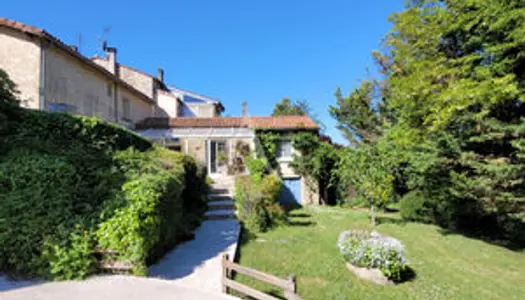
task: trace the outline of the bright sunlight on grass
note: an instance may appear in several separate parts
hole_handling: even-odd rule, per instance
[[[324,207],[309,207],[291,212],[291,225],[273,229],[245,242],[240,249],[240,264],[285,278],[292,274],[297,275],[298,293],[305,299],[317,299],[321,300],[336,299],[525,299],[525,253],[513,251],[481,241],[454,234],[443,235],[436,226],[413,223],[404,223],[394,214],[384,214],[377,216],[380,224],[377,228],[379,232],[400,239],[405,245],[410,267],[415,271],[415,279],[393,286],[380,286],[360,280],[348,271],[336,245],[339,233],[348,229],[371,229],[367,213],[338,208]],[[236,280],[268,293],[280,295],[277,289],[238,274]]]

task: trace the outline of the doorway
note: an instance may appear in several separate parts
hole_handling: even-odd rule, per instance
[[[225,173],[228,163],[228,154],[227,145],[226,141],[222,140],[210,140],[208,144],[208,166],[209,174],[220,174]]]

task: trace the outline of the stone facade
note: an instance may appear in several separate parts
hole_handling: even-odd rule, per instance
[[[153,115],[155,110],[154,104],[145,101],[139,97],[134,93],[122,88],[119,88],[118,92],[119,100],[119,116],[120,120],[125,122],[129,122],[133,125],[142,120]],[[125,116],[124,113],[126,112],[125,103],[127,101],[129,101],[129,116]]]
[[[153,86],[155,80],[149,77],[150,85],[149,90],[143,93],[138,89],[141,85],[134,86],[117,77],[116,49],[108,48],[108,59],[100,59],[96,64],[62,43],[57,39],[38,29],[18,23],[9,22],[4,19],[0,19],[0,68],[4,69],[17,85],[23,107],[56,111],[64,111],[87,116],[97,116],[109,121],[122,123],[132,128],[136,123],[146,118],[154,116],[155,110],[154,91]],[[125,111],[129,116],[124,116]]]
[[[188,154],[194,157],[199,164],[206,165],[207,163],[207,149],[206,151],[207,143],[207,139],[203,137],[196,137],[194,138],[187,138],[181,139],[181,143],[183,151]]]
[[[125,66],[121,65],[119,67],[119,77],[123,80],[137,89],[149,97],[155,99],[155,81],[153,77],[146,74]]]
[[[92,69],[88,68],[81,62],[63,50],[53,46],[45,50],[45,89],[46,109],[51,104],[67,104],[70,112],[87,116],[97,116],[113,122],[117,121],[115,113],[114,83],[106,78],[107,77]],[[110,88],[111,93],[107,92]]]
[[[15,82],[20,93],[20,97],[23,101],[22,106],[29,108],[36,109],[40,108],[40,86],[41,64],[41,53],[40,40],[31,37],[22,33],[8,29],[0,26],[0,68],[6,71],[12,80]]]

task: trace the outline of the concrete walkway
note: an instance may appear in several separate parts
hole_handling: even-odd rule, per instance
[[[238,238],[240,231],[240,224],[235,220],[208,220],[203,223],[196,233],[195,239],[179,246],[156,265],[153,265],[150,269],[150,276],[173,281],[187,287],[195,288],[212,293],[221,293],[221,270],[222,272],[221,259],[222,253],[228,253],[230,257],[234,257]]]
[[[212,187],[209,197],[209,210],[206,214],[207,220],[196,230],[195,239],[178,246],[158,263],[150,268],[150,276],[173,281],[186,287],[194,288],[211,293],[221,293],[222,266],[221,261],[223,253],[228,253],[230,259],[234,258],[240,233],[240,225],[235,216],[231,196],[233,188],[233,179],[227,178],[220,178]]]
[[[141,300],[145,299],[166,300],[206,300],[210,299],[215,300],[234,300],[235,298],[224,294],[216,293],[212,294],[199,290],[179,285],[172,282],[150,278],[142,278],[130,276],[123,276],[115,275],[113,276],[102,276],[94,277],[84,281],[71,281],[43,283],[7,291],[0,291],[0,299],[5,300],[118,300]]]

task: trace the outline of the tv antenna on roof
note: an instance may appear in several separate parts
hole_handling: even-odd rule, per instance
[[[97,50],[96,56],[100,56],[100,51],[103,51],[104,54],[107,47],[107,37],[109,34],[111,30],[111,26],[108,25],[104,27],[102,33],[99,37],[98,40],[98,44],[99,46]]]

